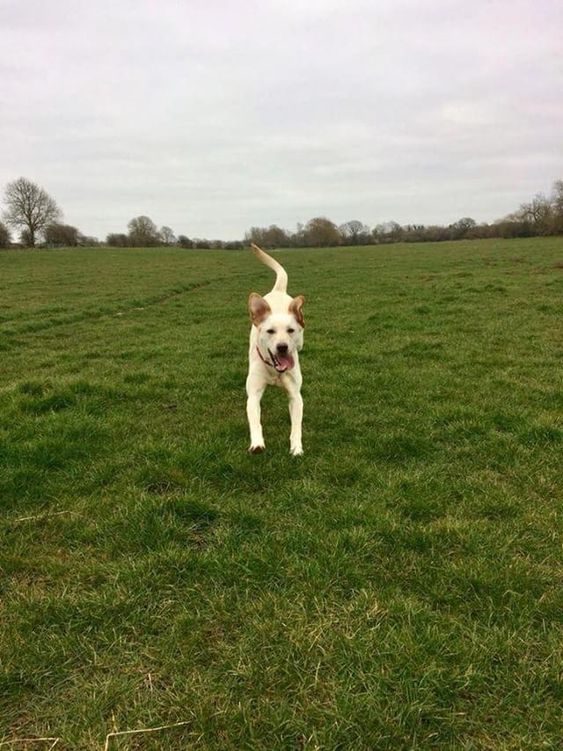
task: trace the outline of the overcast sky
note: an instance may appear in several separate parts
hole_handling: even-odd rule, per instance
[[[489,221],[503,216],[539,191],[548,192],[554,179],[563,177],[563,0],[27,0],[0,0],[0,186],[22,175],[41,183],[58,201],[68,222],[100,238],[110,231],[125,231],[129,219],[142,213],[191,237],[240,238],[251,225],[279,224],[290,229],[316,215],[326,215],[338,223],[357,217],[371,226],[382,221],[448,223],[464,215]]]

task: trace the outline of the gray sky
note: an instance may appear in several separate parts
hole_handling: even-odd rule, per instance
[[[498,219],[563,175],[563,4],[562,0],[61,0],[0,0],[0,186],[22,175],[39,182],[59,201],[67,222],[102,238],[110,231],[126,231],[127,220],[141,213],[192,237],[238,238],[252,225],[276,224],[289,228],[316,215],[326,215],[338,223],[357,217],[370,225],[383,221],[447,223],[465,215],[488,221]]]

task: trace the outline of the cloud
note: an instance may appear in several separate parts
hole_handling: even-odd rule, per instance
[[[248,1],[204,0],[154,2],[62,0],[52,2],[4,2],[0,8],[3,43],[0,53],[0,150],[0,185],[22,174],[46,186],[64,208],[66,219],[91,235],[124,230],[130,217],[144,213],[186,235],[239,238],[250,225],[276,223],[291,227],[315,214],[330,215],[337,223],[356,216],[371,224],[390,219],[402,222],[448,222],[468,213],[479,220],[497,219],[563,174],[561,138],[563,63],[560,41],[563,6],[556,0],[461,3],[456,0],[383,0]]]

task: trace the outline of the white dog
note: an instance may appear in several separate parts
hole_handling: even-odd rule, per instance
[[[250,336],[249,369],[246,385],[247,395],[247,413],[250,430],[250,453],[261,453],[265,448],[261,420],[261,399],[267,385],[283,386],[288,393],[291,424],[290,451],[293,456],[302,455],[302,428],[303,402],[300,391],[302,383],[298,352],[302,349],[304,321],[302,311],[304,300],[302,295],[293,298],[287,294],[287,273],[281,265],[253,243],[252,250],[261,261],[276,272],[276,281],[272,290],[263,297],[256,293],[250,293],[248,304],[252,325]]]

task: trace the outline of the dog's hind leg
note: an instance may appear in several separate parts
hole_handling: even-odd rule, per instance
[[[261,453],[265,448],[261,422],[261,407],[260,402],[266,386],[254,384],[253,379],[249,378],[246,385],[247,391],[247,414],[250,431],[250,446],[249,451],[252,453]]]

